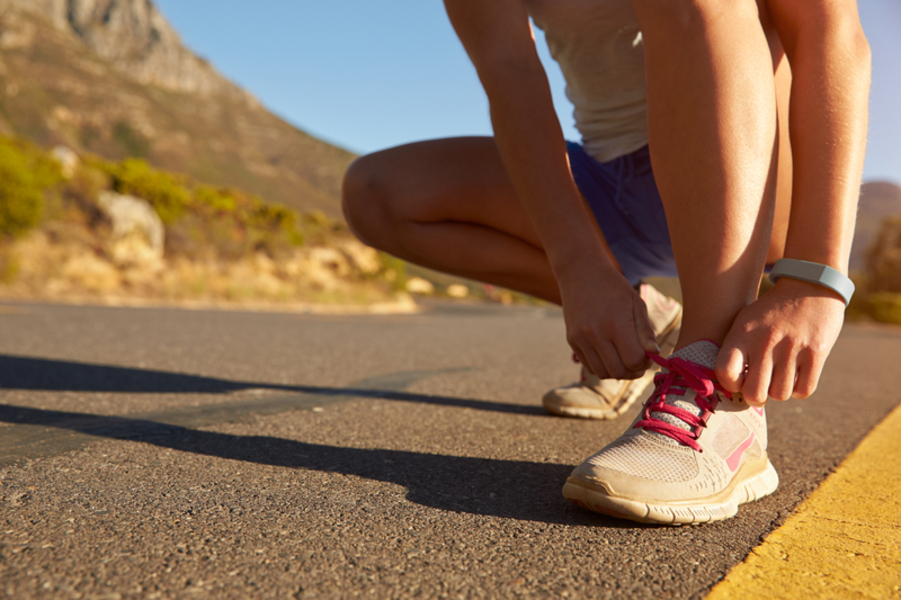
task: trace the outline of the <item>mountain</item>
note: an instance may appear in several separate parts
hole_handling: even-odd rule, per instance
[[[240,188],[303,211],[320,210],[332,218],[340,218],[340,182],[353,154],[316,139],[267,111],[254,97],[219,74],[212,65],[188,50],[151,0],[0,0],[0,132],[22,136],[45,146],[64,144],[79,152],[91,152],[114,160],[137,155],[157,167],[186,174],[201,182]]]
[[[866,265],[866,255],[870,245],[875,239],[885,217],[894,216],[901,216],[901,187],[889,182],[876,181],[862,184],[858,208],[857,221],[849,268],[862,271]]]

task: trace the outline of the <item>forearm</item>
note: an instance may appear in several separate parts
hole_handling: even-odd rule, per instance
[[[569,166],[564,138],[553,108],[549,87],[543,70],[511,70],[493,74],[484,84],[491,107],[491,116],[497,144],[511,180],[538,233],[553,269],[558,279],[581,260],[588,259],[598,266],[613,268],[596,222],[573,180]]]
[[[601,267],[612,267],[597,225],[574,182],[569,168],[564,138],[555,113],[547,77],[538,56],[527,13],[522,0],[493,0],[487,3],[476,0],[444,0],[448,15],[475,68],[488,97],[496,142],[510,179],[538,234],[558,281],[585,259]]]
[[[538,56],[523,0],[444,0],[448,16],[475,67],[489,100],[496,142],[510,180],[539,237],[557,282],[564,311],[568,340],[574,353],[586,368],[600,377],[636,378],[649,366],[645,351],[659,352],[644,304],[639,296],[615,267],[597,224],[574,182],[569,166],[564,139],[554,111],[547,78]]]
[[[784,256],[823,264],[847,272],[866,142],[867,104],[870,75],[870,53],[857,16],[855,0],[766,0],[793,72],[789,116],[793,169],[792,203]],[[784,277],[766,294],[740,312],[731,328],[718,358],[717,376],[726,389],[733,392],[741,391],[747,402],[765,404],[768,396],[779,400],[808,397],[815,390],[827,358],[841,330],[845,306],[840,294],[822,286]]]
[[[786,27],[784,18],[780,32],[792,68],[793,78],[789,119],[793,160],[792,205],[784,256],[826,264],[846,273],[853,234],[866,142],[868,98],[870,78],[870,52],[854,11],[853,19],[848,13],[809,21],[804,26]]]

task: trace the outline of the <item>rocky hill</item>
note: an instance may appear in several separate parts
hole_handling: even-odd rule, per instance
[[[341,178],[353,155],[312,137],[267,111],[255,98],[220,75],[213,66],[189,51],[150,0],[0,0],[0,132],[28,138],[43,146],[65,144],[80,153],[91,152],[110,159],[138,156],[163,169],[185,173],[199,181],[238,187],[305,212],[320,210],[332,218],[340,218],[339,197]]]

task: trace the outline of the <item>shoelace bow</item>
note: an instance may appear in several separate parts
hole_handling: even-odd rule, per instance
[[[644,406],[641,420],[635,424],[633,428],[642,428],[665,435],[700,452],[704,451],[696,441],[719,401],[716,395],[717,390],[721,392],[728,398],[732,396],[716,381],[714,371],[705,367],[678,357],[667,359],[647,352],[648,357],[661,366],[667,369],[668,373],[657,373],[654,378],[655,390]],[[672,393],[683,395],[689,388],[696,393],[695,401],[701,410],[699,415],[666,403],[666,395]],[[654,412],[670,414],[689,425],[692,429],[686,430],[652,416]]]

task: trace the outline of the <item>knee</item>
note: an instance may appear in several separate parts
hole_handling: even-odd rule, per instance
[[[643,33],[647,35],[676,34],[680,33],[694,35],[703,34],[710,24],[723,17],[733,20],[740,18],[759,20],[757,0],[632,0]]]
[[[378,160],[374,159],[372,154],[355,159],[346,172],[342,184],[342,211],[350,229],[360,240],[369,245],[381,248],[380,240],[384,237],[384,231],[390,219],[390,206],[389,191],[379,174]]]
[[[829,0],[768,0],[769,11],[780,30],[780,35],[784,35],[783,44],[787,49],[805,45],[824,42],[830,46],[841,49],[843,62],[853,64],[855,72],[865,71],[869,74],[871,51],[859,19],[857,4],[853,2]],[[821,56],[823,51],[819,50],[814,55]]]

